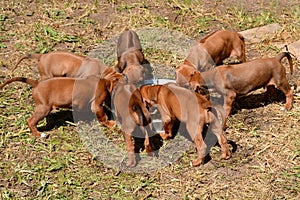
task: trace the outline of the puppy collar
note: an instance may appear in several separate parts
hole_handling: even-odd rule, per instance
[[[122,74],[123,79],[127,82],[125,83],[128,83],[128,78],[126,74]]]

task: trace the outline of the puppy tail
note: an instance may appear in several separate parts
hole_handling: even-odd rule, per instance
[[[17,82],[23,82],[28,84],[34,88],[35,87],[38,85],[38,81],[36,80],[31,79],[22,77],[15,77],[13,78],[12,78],[6,81],[2,84],[0,85],[0,89],[1,89],[5,86],[13,82],[19,81]]]
[[[243,35],[239,33],[237,33],[240,39],[240,40],[244,42],[245,40]]]
[[[208,38],[217,32],[218,31],[215,31],[211,33],[207,35],[206,35],[203,37],[199,39],[199,43],[204,43],[206,40]]]
[[[291,76],[293,73],[293,67],[291,53],[287,52],[283,52],[281,53],[276,56],[276,58],[280,63],[281,61],[285,56],[287,58],[289,63]]]
[[[28,54],[28,55],[21,57],[15,66],[12,70],[13,71],[17,68],[20,63],[25,59],[30,59],[34,58],[38,60],[41,58],[42,54]]]

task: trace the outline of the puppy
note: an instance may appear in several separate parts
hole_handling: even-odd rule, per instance
[[[203,127],[207,124],[212,123],[213,131],[217,138],[222,150],[222,158],[227,159],[231,157],[228,145],[221,126],[216,117],[211,111],[212,107],[210,101],[198,94],[184,88],[176,86],[175,84],[169,84],[165,85],[143,86],[140,89],[144,101],[151,107],[156,105],[160,113],[164,127],[165,133],[161,135],[164,140],[172,137],[172,127],[175,120],[179,120],[181,122],[186,124],[186,128],[197,149],[198,154],[198,158],[192,162],[193,166],[197,166],[204,162],[207,147],[202,137]]]
[[[138,126],[141,130],[144,133],[145,141],[144,145],[147,153],[149,154],[153,151],[149,139],[149,137],[152,132],[148,125],[151,121],[149,112],[146,107],[144,103],[141,95],[139,89],[132,84],[128,84],[124,79],[120,79],[113,92],[112,98],[113,100],[113,106],[116,114],[117,120],[121,124],[121,128],[124,138],[128,155],[128,160],[126,166],[130,167],[134,167],[136,164],[136,154],[134,145],[132,139],[133,133]]]
[[[224,108],[225,112],[224,129],[226,126],[226,119],[230,114],[231,108],[236,96],[245,95],[255,90],[263,87],[268,86],[274,85],[285,94],[286,100],[285,109],[289,111],[292,107],[293,101],[293,92],[290,86],[286,77],[286,72],[285,67],[281,64],[281,60],[286,56],[289,62],[290,70],[291,74],[293,74],[293,70],[292,59],[288,52],[284,52],[279,54],[273,58],[266,58],[258,59],[241,64],[221,66],[205,72],[199,73],[197,72],[192,74],[190,81],[191,86],[195,91],[199,87],[205,85],[213,89],[220,94],[224,95]]]
[[[54,78],[39,82],[31,79],[19,77],[13,78],[8,80],[1,85],[0,86],[0,90],[6,85],[15,81],[25,82],[33,87],[32,95],[35,103],[34,111],[31,117],[27,120],[28,126],[33,136],[40,137],[41,133],[37,129],[38,122],[48,115],[52,109],[61,108],[73,108],[76,112],[87,111],[91,111],[96,114],[98,120],[103,126],[111,127],[115,125],[115,121],[110,121],[104,111],[102,103],[108,102],[112,90],[118,80],[112,80],[100,79],[94,76],[91,76],[85,79],[79,79],[62,77],[58,78]]]
[[[215,66],[221,65],[223,62],[223,60],[229,57],[236,57],[241,62],[246,62],[245,53],[245,44],[244,39],[242,35],[236,32],[230,31],[219,30],[208,35],[202,38],[198,41],[191,47],[188,55],[182,64],[176,70],[176,81],[179,85],[184,87],[188,84],[192,74],[196,71],[202,72],[211,69]]]
[[[192,46],[186,60],[193,64],[198,71],[202,72],[210,69],[214,66],[223,65],[223,60],[229,57],[236,57],[241,62],[246,62],[245,51],[245,44],[243,36],[239,33],[232,31],[223,30],[219,30],[208,35],[200,39],[196,44]]]
[[[18,61],[16,65],[12,70],[16,69],[21,61],[25,59],[29,59],[33,58],[39,61],[37,67],[42,81],[54,77],[64,77],[83,78],[92,75],[99,75],[107,68],[99,59],[86,57],[85,56],[77,55],[69,52],[57,51],[53,51],[55,52],[50,52],[46,54],[29,54],[23,57]]]
[[[152,79],[153,78],[152,71],[150,64],[145,58],[143,52],[142,53],[142,48],[139,37],[138,37],[137,33],[132,30],[127,30],[121,33],[121,34],[118,40],[117,47],[117,56],[118,62],[116,66],[115,65],[115,70],[120,73],[124,73],[122,72],[129,66],[134,66],[138,69],[137,65],[138,66],[145,68],[143,69],[145,77],[142,78]]]
[[[139,37],[136,32],[132,30],[126,29],[125,31],[121,33],[118,39],[117,46],[117,56],[118,58],[122,56],[128,49],[133,48],[141,52],[142,52],[142,48]]]

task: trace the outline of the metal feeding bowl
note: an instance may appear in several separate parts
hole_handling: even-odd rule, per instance
[[[169,83],[175,83],[177,82],[173,79],[162,78],[158,78],[154,77],[155,78],[151,79],[144,80],[144,85],[161,85]]]

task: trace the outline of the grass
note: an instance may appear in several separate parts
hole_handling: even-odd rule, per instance
[[[226,161],[220,159],[220,147],[213,147],[210,154],[212,158],[207,164],[194,168],[190,166],[190,161],[197,155],[192,144],[179,159],[155,171],[130,172],[121,168],[109,166],[92,154],[83,136],[99,136],[98,132],[91,132],[100,128],[97,123],[88,126],[84,135],[80,135],[77,127],[67,122],[61,123],[57,115],[53,115],[51,120],[55,119],[58,126],[45,132],[50,136],[46,139],[31,138],[26,122],[33,110],[33,101],[31,95],[31,88],[21,83],[15,83],[5,87],[0,95],[0,199],[299,199],[300,184],[299,95],[299,89],[295,96],[295,105],[291,112],[281,111],[282,102],[278,101],[268,104],[263,103],[256,109],[241,108],[230,117],[225,137],[237,144],[237,149],[232,158]],[[55,50],[65,50],[85,55],[93,51],[97,43],[101,47],[109,46],[108,49],[97,49],[104,55],[106,64],[112,66],[115,61],[114,45],[107,43],[127,27],[138,31],[145,50],[145,55],[152,62],[167,66],[156,73],[171,72],[182,61],[190,41],[183,41],[181,34],[193,39],[218,29],[246,30],[250,28],[275,22],[280,23],[282,30],[258,44],[246,44],[247,52],[247,59],[263,56],[273,56],[280,50],[273,44],[280,42],[289,44],[299,39],[300,35],[299,24],[299,7],[296,2],[264,1],[254,4],[244,1],[204,1],[200,3],[196,1],[159,0],[136,3],[125,1],[120,2],[112,0],[104,1],[57,1],[46,3],[42,1],[23,1],[4,1],[0,3],[0,74],[1,82],[12,76],[23,76],[33,78],[39,78],[34,60],[24,61],[14,73],[9,70],[22,55],[33,52],[44,53]],[[116,155],[126,157],[122,136],[114,131],[108,138],[117,144],[121,150]],[[291,84],[299,84],[299,61],[294,61],[295,75],[288,78]],[[141,168],[144,161],[148,159],[143,152],[141,163],[137,167]],[[163,145],[177,145],[176,140],[170,140]],[[47,125],[48,120],[43,120],[39,126]],[[111,153],[108,148],[99,154]],[[156,31],[151,32],[149,27],[157,27]],[[163,32],[164,28],[169,28],[170,32]],[[156,43],[158,37],[163,39]]]

